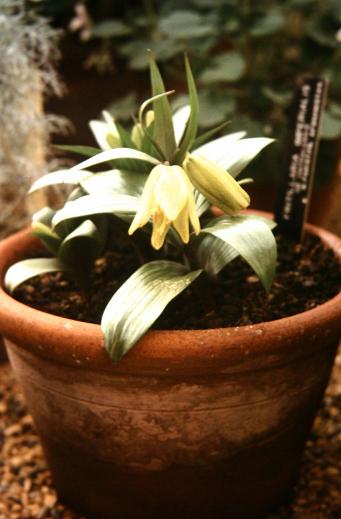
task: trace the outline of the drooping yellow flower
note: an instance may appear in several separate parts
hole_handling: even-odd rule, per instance
[[[185,170],[191,182],[210,202],[218,207],[228,215],[234,215],[243,209],[247,208],[250,203],[250,198],[248,194],[230,174],[218,165],[203,157],[188,154],[183,164]]]
[[[147,180],[142,194],[141,207],[137,212],[129,229],[129,235],[133,234],[138,228],[144,226],[152,217],[153,228],[151,240],[152,245],[156,250],[161,248],[171,225],[173,225],[184,243],[188,243],[189,239],[189,222],[197,235],[200,231],[200,225],[198,216],[196,210],[193,192],[193,187],[182,167],[174,165],[172,166],[160,164],[153,168]]]

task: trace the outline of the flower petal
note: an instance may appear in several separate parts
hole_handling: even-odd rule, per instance
[[[157,203],[170,221],[174,221],[178,216],[186,204],[188,199],[188,188],[186,182],[186,174],[180,166],[169,166],[161,165],[156,167],[158,167],[160,172],[160,176],[155,188],[155,196]]]
[[[174,227],[179,234],[181,238],[184,243],[188,243],[189,239],[189,212],[187,204],[182,210],[178,216],[174,221],[173,223]]]
[[[141,196],[141,208],[137,211],[128,231],[128,234],[131,235],[140,227],[144,226],[149,220],[152,215],[156,209],[155,190],[155,186],[159,178],[160,174],[157,166],[153,168],[153,169],[148,177],[144,187],[143,192]]]
[[[157,250],[161,248],[164,243],[164,241],[170,227],[170,221],[166,217],[162,211],[159,210],[154,213],[153,222],[153,229],[151,239],[151,243],[153,247]]]

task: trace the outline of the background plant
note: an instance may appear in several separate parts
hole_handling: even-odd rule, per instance
[[[327,144],[341,136],[341,85],[340,10],[338,0],[269,0],[262,2],[230,0],[168,0],[160,1],[147,0],[143,2],[109,5],[105,2],[85,2],[90,16],[83,29],[83,36],[99,42],[98,48],[89,56],[88,63],[101,69],[107,66],[121,74],[120,59],[124,59],[128,68],[140,74],[143,82],[143,72],[147,67],[145,49],[152,49],[164,72],[178,91],[183,89],[183,77],[180,58],[185,49],[190,51],[193,66],[198,82],[201,109],[200,124],[204,128],[218,124],[227,118],[231,120],[231,131],[242,125],[250,136],[265,135],[277,138],[278,144],[263,154],[257,169],[257,176],[262,179],[277,178],[281,167],[286,135],[289,107],[295,82],[300,75],[311,74],[326,77],[330,82],[330,94],[323,121],[321,134],[326,143],[321,150],[318,168],[322,178],[335,169],[335,146]],[[126,97],[115,102],[111,108],[117,117],[125,119],[136,109],[139,99],[139,92],[131,92]],[[184,104],[187,99],[179,98],[176,105]]]
[[[73,151],[91,156],[69,170],[60,170],[45,176],[34,183],[30,192],[52,185],[67,183],[75,186],[63,207],[57,210],[47,207],[40,210],[33,218],[33,230],[54,257],[23,260],[10,268],[6,275],[6,287],[11,290],[31,276],[50,271],[64,271],[79,282],[86,298],[93,263],[105,250],[112,226],[123,225],[143,264],[119,289],[108,302],[101,321],[106,347],[113,360],[117,360],[127,353],[154,322],[170,301],[205,272],[207,282],[216,279],[218,273],[239,254],[255,271],[266,291],[270,289],[276,263],[276,243],[272,232],[273,222],[261,217],[236,214],[249,205],[249,196],[235,179],[243,169],[271,140],[267,138],[244,139],[245,132],[233,133],[206,143],[220,127],[201,135],[197,136],[199,109],[197,93],[189,62],[185,59],[185,65],[190,104],[172,115],[168,97],[173,92],[165,92],[163,81],[154,58],[150,57],[151,86],[153,96],[141,105],[138,118],[130,134],[105,113],[105,122],[92,122],[91,127],[103,149],[76,146]],[[207,211],[213,202],[226,214],[214,219]],[[87,169],[104,163],[108,165],[108,170],[93,173]]]

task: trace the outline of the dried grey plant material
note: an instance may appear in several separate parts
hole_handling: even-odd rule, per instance
[[[59,57],[58,44],[60,32],[51,27],[47,19],[39,15],[37,7],[39,3],[20,0],[0,0],[0,194],[0,237],[28,222],[29,211],[23,199],[31,182],[48,171],[48,167],[46,159],[52,133],[63,131],[66,126],[66,119],[59,117],[45,114],[43,108],[44,99],[50,95],[62,95],[62,87],[57,75],[55,67]]]

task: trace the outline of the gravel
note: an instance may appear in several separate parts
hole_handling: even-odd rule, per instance
[[[0,369],[0,519],[85,519],[69,509],[59,502],[30,416],[27,412],[23,396],[14,379],[8,364],[1,364]],[[328,389],[308,442],[302,466],[300,480],[297,486],[294,501],[267,519],[341,519],[341,355],[339,353]]]

